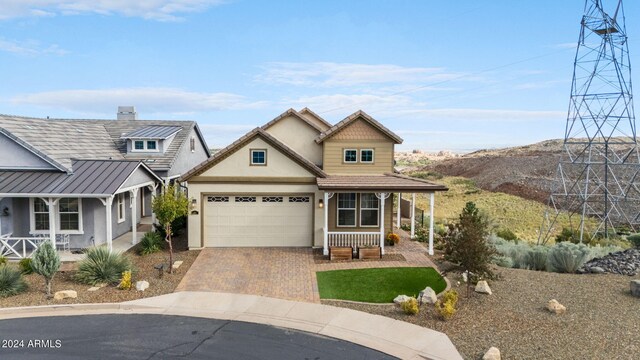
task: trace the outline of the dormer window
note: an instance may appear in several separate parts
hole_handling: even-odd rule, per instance
[[[156,140],[132,140],[133,144],[132,149],[132,151],[137,152],[157,152],[158,150],[158,141]]]
[[[156,140],[147,140],[146,142],[147,146],[147,150],[157,150],[157,144]]]
[[[137,150],[144,150],[144,141],[140,140],[136,140],[135,142],[134,140],[134,149]]]
[[[165,152],[178,132],[183,131],[180,126],[152,125],[141,127],[127,133],[122,134],[121,139],[126,139],[128,151],[133,152],[146,152],[150,153]]]

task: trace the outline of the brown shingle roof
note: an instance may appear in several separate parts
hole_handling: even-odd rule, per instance
[[[288,116],[292,116],[299,119],[320,133],[324,130],[318,127],[318,126],[302,116],[294,109],[291,108],[286,111],[278,116],[261,127],[264,130],[266,130],[282,119]]]
[[[188,172],[180,177],[180,181],[185,181],[206,171],[230,155],[255,138],[260,137],[268,143],[278,149],[284,154],[317,176],[322,177],[327,176],[320,168],[281,142],[261,128],[255,128],[231,144],[217,152],[207,160],[196,166]]]
[[[395,174],[385,174],[383,175],[331,175],[324,178],[317,178],[317,182],[319,190],[334,191],[352,191],[356,190],[363,191],[386,191],[390,192],[401,191],[419,192],[448,191],[447,187],[439,184],[435,184],[421,179],[417,179]]]
[[[339,122],[321,134],[315,139],[316,143],[321,143],[325,140],[333,136],[339,132],[347,126],[358,119],[362,119],[374,127],[394,141],[396,144],[400,144],[404,141],[402,138],[387,128],[367,114],[363,110],[358,110],[358,111]]]

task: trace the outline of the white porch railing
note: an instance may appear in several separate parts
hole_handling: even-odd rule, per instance
[[[10,237],[10,235],[2,235],[0,238],[0,255],[12,260],[16,260],[31,257],[40,244],[41,244],[49,239],[45,237]]]
[[[329,247],[335,246],[338,247],[352,247],[355,252],[358,247],[369,246],[380,246],[380,232],[328,232],[328,243]]]

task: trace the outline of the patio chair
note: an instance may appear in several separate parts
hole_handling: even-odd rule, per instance
[[[62,248],[63,251],[69,251],[70,249],[70,238],[68,234],[57,234],[56,237],[56,245],[57,249],[58,247]]]

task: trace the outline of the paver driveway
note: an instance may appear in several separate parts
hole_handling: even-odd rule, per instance
[[[299,301],[314,302],[319,302],[319,295],[317,287],[312,250],[308,248],[204,248],[175,291],[212,291],[258,295]]]

